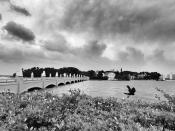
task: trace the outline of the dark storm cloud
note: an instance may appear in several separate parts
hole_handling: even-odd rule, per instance
[[[86,45],[80,48],[77,48],[72,50],[73,54],[77,55],[76,56],[85,58],[92,59],[100,58],[106,48],[106,45],[102,43],[98,43],[100,42],[96,40],[92,41],[91,41]]]
[[[155,24],[150,25],[150,27],[149,27],[143,31],[143,36],[141,37],[144,37],[144,34],[146,36],[148,40],[162,40],[164,42],[168,42],[166,44],[175,40],[175,20],[171,21],[173,20],[169,21],[162,21],[164,20],[160,21]],[[138,37],[140,36],[138,33]],[[162,43],[164,44],[166,43]]]
[[[33,48],[22,48],[21,46],[21,48],[17,46],[12,48],[11,47],[7,47],[6,44],[4,44],[0,43],[0,50],[1,48],[0,55],[0,61],[2,61],[6,63],[22,63],[26,62],[37,61],[37,62],[41,60],[46,59],[46,56],[45,56],[43,51],[37,50]]]
[[[68,48],[67,42],[63,36],[58,34],[54,36],[56,37],[50,40],[45,41],[41,42],[44,44],[42,46],[46,49],[50,51],[58,52],[63,53],[67,53],[69,50],[69,46]]]
[[[165,41],[170,40],[175,40],[175,19],[170,19],[166,16],[171,16],[175,10],[175,6],[169,9],[170,4],[163,4],[165,2],[161,2],[162,4],[155,4],[148,6],[144,6],[140,4],[135,4],[130,1],[125,0],[121,1],[117,0],[108,0],[110,1],[102,0],[76,0],[71,3],[66,12],[62,22],[62,27],[67,30],[75,32],[85,32],[94,33],[98,37],[106,37],[110,36],[114,37],[119,34],[122,35],[128,35],[135,40],[149,40],[154,41],[161,40]],[[168,2],[172,0],[168,0]]]
[[[110,3],[109,1],[103,0],[90,1],[90,0],[85,1],[83,0],[77,0],[71,4],[65,16],[64,21],[65,28],[71,29],[74,30],[81,31],[85,28],[86,29],[92,29],[93,27],[93,31],[101,35],[101,34],[105,33],[105,35],[107,34],[128,33],[136,26],[141,26],[147,23],[152,22],[157,16],[158,18],[158,11],[152,8],[147,8],[142,10],[140,9],[131,9],[127,8],[127,4],[125,0],[124,4],[119,5],[115,3]],[[116,2],[118,1],[113,1]]]
[[[144,55],[141,51],[132,47],[128,47],[127,46],[126,51],[123,51],[119,52],[118,56],[119,54],[119,61],[126,64],[126,63],[129,64],[133,64],[140,65],[144,64],[145,60]]]
[[[170,59],[166,58],[166,56],[165,51],[161,49],[158,49],[154,51],[153,55],[148,58],[149,60],[150,61],[157,67],[164,69],[164,70],[173,71],[175,66],[175,61],[173,59],[169,58]]]
[[[11,9],[16,12],[22,14],[26,16],[31,16],[30,12],[26,9],[16,5],[11,4]]]
[[[23,15],[27,16],[31,16],[30,12],[26,9],[22,7],[12,4],[13,3],[9,0],[0,0],[0,2],[6,2],[10,4],[10,6],[11,10],[12,10]]]
[[[8,22],[5,26],[4,28],[8,31],[8,33],[25,41],[31,41],[35,39],[35,36],[33,32],[19,24],[16,23],[12,21],[10,22]]]
[[[96,40],[94,41],[89,42],[89,44],[83,47],[85,48],[82,50],[82,54],[85,53],[85,55],[95,57],[96,56],[100,57],[106,48],[106,45],[105,44],[101,44]]]
[[[101,56],[106,48],[106,45],[96,40],[90,41],[87,42],[86,45],[85,45],[81,47],[73,47],[70,45],[68,43],[66,39],[63,35],[59,34],[54,34],[54,38],[53,36],[52,38],[45,41],[41,41],[41,46],[45,49],[52,52],[57,52],[63,54],[71,54],[76,57],[85,58],[94,58],[101,57]]]
[[[0,0],[0,2],[10,2],[10,0]]]

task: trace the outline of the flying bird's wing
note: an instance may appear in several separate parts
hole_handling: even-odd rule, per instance
[[[129,92],[131,92],[131,89],[129,85],[125,86],[127,87]]]

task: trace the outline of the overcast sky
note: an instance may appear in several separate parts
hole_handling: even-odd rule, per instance
[[[102,69],[106,70],[123,68],[124,70],[141,71],[157,71],[161,73],[166,73],[175,72],[175,0],[91,0],[11,0],[0,0],[0,74],[11,74],[20,71],[21,69],[35,66],[44,67],[53,67],[57,68],[65,66],[73,66],[82,70],[97,69]]]

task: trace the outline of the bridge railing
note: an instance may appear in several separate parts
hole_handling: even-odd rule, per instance
[[[43,78],[23,78],[23,81],[38,81],[42,79]]]
[[[53,80],[57,78],[60,79],[58,78],[65,79],[70,78],[68,79],[77,78],[82,78],[86,79],[84,78],[88,79],[88,77],[74,77],[76,76],[70,77],[65,77],[59,76],[61,77],[43,77],[33,78],[29,78],[23,77],[25,78],[21,77],[18,77],[22,79],[21,80],[25,82],[28,81],[41,81],[42,79],[47,80],[52,80],[53,78]],[[17,78],[13,78],[3,79],[0,78],[0,84],[3,83],[12,83],[17,82]]]
[[[10,79],[0,79],[0,83],[12,83],[16,82],[16,79],[12,79],[8,78]]]

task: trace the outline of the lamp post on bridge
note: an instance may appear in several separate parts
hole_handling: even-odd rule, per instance
[[[43,71],[41,79],[42,83],[42,88],[44,88],[44,80],[46,76],[46,72],[44,71]]]
[[[68,75],[65,73],[64,72],[63,77],[66,77]]]
[[[34,73],[32,71],[31,76],[32,81],[34,77]]]
[[[46,74],[44,70],[41,76],[43,77],[46,77]]]
[[[59,75],[57,71],[56,73],[56,77],[59,77]]]

